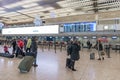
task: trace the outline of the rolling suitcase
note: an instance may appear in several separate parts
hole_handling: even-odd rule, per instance
[[[0,56],[8,58],[14,58],[14,55],[10,54],[2,53],[0,53]]]
[[[20,63],[18,67],[21,73],[22,72],[29,72],[32,66],[34,61],[34,57],[32,56],[25,56],[24,58]]]
[[[94,60],[95,58],[95,53],[90,53],[90,60]]]
[[[71,60],[72,59],[68,58],[66,60],[66,67],[70,68],[68,67],[70,67]]]

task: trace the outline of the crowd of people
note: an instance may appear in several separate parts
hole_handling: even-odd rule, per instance
[[[35,54],[34,58],[35,56],[34,64],[32,65],[37,66],[38,66],[36,62],[37,54],[37,47],[38,49],[37,44],[38,46],[37,42],[37,38],[35,37],[30,38],[30,37],[27,39],[18,38],[20,39],[14,39],[11,41],[12,53],[14,55],[16,56],[14,57],[19,57],[19,55],[23,56],[27,55],[25,54],[28,53],[33,52]],[[82,49],[83,45],[80,41],[75,40],[73,41],[68,41],[67,44],[67,54],[69,57],[68,59],[67,57],[66,63],[66,67],[67,67],[73,71],[76,71],[75,67],[73,66],[75,66],[75,62],[79,60],[80,58],[80,50]],[[103,46],[100,40],[97,40],[95,45],[93,45],[90,41],[89,39],[86,43],[88,50],[88,51],[92,48],[96,49],[98,52],[98,60],[102,60],[100,59],[104,60],[104,56],[103,51],[103,49],[104,51]],[[9,54],[10,54],[9,49],[8,51],[9,45],[8,47],[6,42],[4,45],[4,53]]]
[[[31,37],[33,38],[23,39],[21,38],[17,39],[13,39],[11,42],[10,46],[9,47],[7,42],[4,42],[4,53],[6,54],[10,54],[10,52],[9,52],[8,48],[11,47],[12,47],[12,53],[11,54],[13,55],[15,55],[15,57],[19,57],[19,56],[23,57],[27,54],[25,53],[34,53],[35,57],[34,55],[35,59],[34,64],[33,64],[35,67],[38,66],[36,62],[37,54],[37,38],[35,37]]]

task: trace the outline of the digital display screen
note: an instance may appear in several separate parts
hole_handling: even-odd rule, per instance
[[[2,29],[2,34],[4,35],[8,35],[21,34],[58,34],[59,32],[59,25],[48,25],[50,26],[46,26],[32,27],[28,27],[14,28],[8,28]]]
[[[64,30],[64,32],[83,32],[92,31],[96,31],[96,22],[79,22],[77,23],[69,23],[63,24]]]

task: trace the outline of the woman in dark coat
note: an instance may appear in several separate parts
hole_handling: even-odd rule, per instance
[[[70,68],[74,71],[76,71],[76,69],[74,69],[75,61],[79,60],[80,58],[79,52],[80,50],[80,46],[78,42],[76,41],[74,41],[71,47],[71,52],[70,56],[71,60],[71,67]]]

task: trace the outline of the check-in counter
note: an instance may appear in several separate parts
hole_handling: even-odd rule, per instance
[[[120,54],[120,44],[116,44],[115,47],[115,52],[119,51]]]

